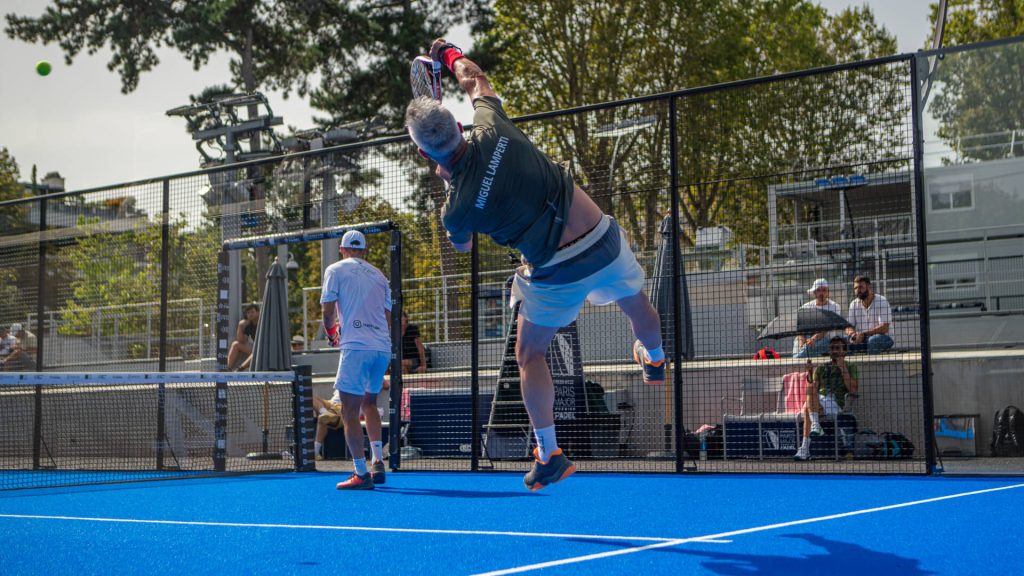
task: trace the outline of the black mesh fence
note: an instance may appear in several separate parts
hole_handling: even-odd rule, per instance
[[[933,426],[928,369],[928,303],[963,314],[1020,314],[1019,217],[995,235],[978,232],[992,253],[974,251],[925,262],[925,248],[961,242],[956,225],[933,237],[929,218],[985,202],[976,185],[967,197],[956,175],[929,179],[921,162],[931,136],[959,141],[930,125],[920,92],[929,75],[929,55],[904,56],[520,118],[516,124],[550,158],[566,165],[578,185],[620,226],[647,276],[645,292],[659,313],[669,364],[665,385],[645,385],[633,357],[634,334],[619,307],[585,304],[576,322],[557,333],[547,357],[554,377],[559,442],[584,471],[674,471],[927,473]],[[291,333],[301,337],[297,362],[313,364],[318,396],[330,396],[337,361],[320,328],[319,286],[323,267],[338,257],[335,242],[240,250],[229,272],[217,268],[222,240],[387,220],[402,232],[402,309],[408,314],[402,395],[384,392],[380,405],[393,407],[402,429],[401,469],[524,469],[533,442],[514,356],[515,324],[507,283],[520,264],[519,255],[481,236],[471,256],[455,253],[439,220],[446,191],[405,137],[395,137],[101,190],[47,197],[45,224],[37,200],[1,206],[14,226],[0,236],[4,298],[0,323],[24,322],[38,333],[44,371],[73,365],[124,370],[213,370],[216,364],[217,274],[230,273],[233,323],[244,303],[260,301],[265,271],[274,257],[288,262]],[[979,391],[944,404],[941,413],[989,411]],[[370,238],[369,262],[388,271],[389,241]],[[1020,158],[1019,130],[1011,131],[999,162]],[[984,60],[987,51],[1017,49],[1014,44],[955,55]],[[1005,339],[1019,347],[1016,331]]]

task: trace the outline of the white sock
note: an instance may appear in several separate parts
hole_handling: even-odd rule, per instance
[[[819,418],[819,414],[816,412],[810,412],[810,420],[813,426],[820,426]]]
[[[383,443],[382,441],[376,441],[370,443],[373,461],[382,461],[383,459],[382,447]]]
[[[556,437],[555,426],[554,425],[541,429],[535,429],[535,437],[537,441],[538,451],[538,456],[542,462],[547,462],[553,452],[558,449]]]
[[[650,362],[655,363],[665,360],[665,354],[663,349],[660,345],[658,348],[646,350],[647,357]]]
[[[365,457],[357,459],[353,459],[355,473],[361,476],[366,475],[368,471]]]
[[[804,437],[802,442],[801,449],[809,449],[810,447],[811,441],[810,437]]]
[[[323,444],[320,442],[315,442],[315,454],[318,455],[323,456]]]

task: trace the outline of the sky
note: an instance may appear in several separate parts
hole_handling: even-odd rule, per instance
[[[18,162],[22,181],[27,181],[35,164],[40,177],[55,170],[65,178],[67,190],[79,190],[191,171],[199,168],[199,156],[181,118],[165,116],[165,111],[189,102],[189,95],[200,93],[205,87],[227,82],[229,57],[225,52],[214,55],[207,66],[197,71],[175,50],[165,49],[158,54],[161,61],[155,70],[141,75],[139,87],[129,95],[121,94],[119,75],[106,69],[110,54],[106,49],[94,55],[78,54],[72,66],[66,66],[61,49],[55,44],[44,46],[15,41],[0,32],[0,148],[6,147]],[[929,34],[929,0],[817,0],[832,13],[848,6],[870,5],[880,23],[896,35],[900,53],[914,52],[923,46]],[[274,115],[283,116],[286,127],[313,128],[312,116],[319,114],[294,93],[287,101],[278,93],[267,93]],[[38,16],[50,2],[46,0],[4,0],[0,5],[0,13]],[[472,122],[472,108],[465,103],[452,107],[457,119],[466,125]],[[448,39],[467,48],[472,42],[464,29],[450,32]],[[35,73],[35,63],[45,59],[54,66],[50,76],[42,77]],[[425,49],[431,39],[424,39]]]

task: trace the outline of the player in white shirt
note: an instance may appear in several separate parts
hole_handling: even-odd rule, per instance
[[[859,275],[854,280],[854,292],[856,297],[849,305],[847,320],[854,326],[846,329],[846,333],[850,340],[849,352],[861,352],[876,353],[884,351],[893,347],[894,341],[889,334],[892,327],[892,314],[890,305],[885,297],[874,292],[870,278],[864,275]]]
[[[366,261],[366,239],[361,232],[353,230],[344,233],[339,250],[343,259],[325,269],[321,299],[323,319],[330,345],[340,347],[339,362],[335,386],[340,395],[347,447],[352,455],[355,473],[335,487],[342,490],[371,489],[385,480],[383,463],[381,421],[376,402],[391,356],[391,292],[388,280],[378,269]],[[362,429],[359,420],[360,411],[364,414],[367,435],[371,443],[372,461],[368,468],[365,457]]]

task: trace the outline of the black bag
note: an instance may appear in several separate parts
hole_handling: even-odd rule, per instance
[[[610,412],[605,401],[605,390],[600,384],[589,380],[584,380],[584,387],[588,413],[593,414],[609,414]]]
[[[857,432],[855,435],[853,452],[855,458],[865,458],[870,459],[883,457],[884,451],[884,443],[880,435],[869,429],[865,429]]]
[[[912,457],[915,449],[915,447],[907,437],[900,433],[894,432],[886,432],[880,435],[883,442],[883,452],[882,456],[886,458],[907,459]]]
[[[1024,456],[1024,415],[1019,408],[1011,405],[1002,410],[995,413],[991,447],[992,455],[1001,457]]]
[[[683,447],[687,457],[691,459],[698,459],[699,453],[700,440],[698,435],[684,428],[684,440]]]
[[[705,437],[705,441],[707,449],[707,459],[722,459],[724,456],[724,438],[722,425],[718,424],[713,429],[706,432]]]

